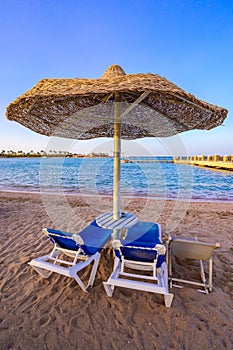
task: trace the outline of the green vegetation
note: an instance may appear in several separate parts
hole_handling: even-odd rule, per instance
[[[85,158],[83,157],[93,158],[100,157],[98,158],[105,157],[109,157],[109,155],[105,153],[91,153],[86,155],[84,154],[73,153],[65,151],[60,151],[50,150],[47,152],[43,150],[42,150],[38,152],[34,152],[32,149],[31,151],[26,153],[21,150],[17,151],[18,152],[11,150],[8,151],[2,150],[0,154],[1,159],[2,158],[18,158],[22,157],[26,158],[45,157],[59,157],[66,158],[64,157],[77,158]]]

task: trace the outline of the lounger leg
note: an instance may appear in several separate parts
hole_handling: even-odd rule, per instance
[[[70,271],[70,277],[73,277],[80,286],[84,292],[87,292],[88,287],[93,285],[95,277],[99,263],[100,257],[100,253],[98,252],[93,256],[88,258],[87,260],[80,263],[73,267]],[[89,279],[88,284],[87,283],[86,287],[78,275],[78,272],[82,270],[88,266],[94,259],[94,264],[93,264]]]
[[[161,275],[162,285],[168,292],[168,278],[167,265],[164,261],[161,265]]]
[[[40,275],[41,277],[46,278],[50,278],[48,277],[52,274],[51,270],[50,272],[47,272],[46,270],[33,265],[33,259],[30,263],[29,261],[29,265],[33,267],[33,269],[37,271]]]
[[[56,249],[56,246],[55,246],[51,253],[42,257],[31,260],[28,264],[34,268],[32,269],[34,269],[39,273],[41,277],[45,278],[49,278],[49,277],[52,273],[52,271],[49,271],[49,272],[45,269],[44,269],[39,266],[38,267],[38,262],[42,261],[46,261],[50,259],[51,257],[54,258],[58,258],[61,253],[60,251]]]
[[[114,290],[114,286],[110,284],[107,282],[103,282],[104,288],[108,297],[112,297]]]
[[[206,283],[206,279],[204,269],[203,262],[204,261],[200,260],[201,273],[201,277],[205,291],[206,294],[208,294],[208,289]]]
[[[164,261],[161,266],[161,277],[163,289],[164,288],[167,292],[168,293],[164,294],[165,307],[170,307],[171,306],[174,295],[171,293],[169,293],[168,286],[168,276],[167,265]]]
[[[171,249],[170,245],[168,245],[168,249],[167,251],[168,257],[167,261],[168,259],[168,273],[169,287],[172,288],[172,258]]]
[[[174,295],[171,293],[166,294],[164,296],[165,306],[167,307],[171,307],[171,306],[173,299]]]
[[[88,284],[86,288],[90,287],[88,286],[93,286],[93,285],[95,278],[99,263],[100,259],[100,253],[96,253],[96,257],[94,259],[94,263],[92,268],[91,273]]]
[[[87,289],[86,291],[87,288],[81,280],[77,274],[75,276],[71,276],[76,280],[77,284],[79,284],[79,285],[83,291],[87,293]]]
[[[113,271],[115,271],[118,267],[120,265],[120,261],[118,257],[115,257],[114,260]]]
[[[213,260],[212,255],[209,259],[209,290],[211,293],[212,289],[212,272]]]
[[[114,262],[113,272],[112,273],[107,281],[103,283],[106,293],[108,297],[112,297],[114,290],[115,286],[112,284],[111,283],[111,279],[115,280],[114,279],[119,276],[120,269],[121,263],[119,258],[117,257],[115,257]]]

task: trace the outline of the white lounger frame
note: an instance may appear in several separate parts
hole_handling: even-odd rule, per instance
[[[189,239],[177,237],[169,237],[168,243],[168,256],[169,276],[169,280],[170,288],[175,287],[181,288],[185,287],[179,284],[175,284],[172,282],[177,282],[183,284],[188,284],[197,286],[201,286],[203,289],[197,291],[207,294],[212,291],[212,281],[213,259],[212,255],[214,250],[215,249],[220,247],[220,243],[211,243],[201,242],[196,239]],[[201,282],[192,281],[184,279],[173,277],[173,268],[172,257],[174,256],[182,258],[187,259],[199,260],[200,264],[200,272]],[[208,261],[209,265],[208,272],[208,281],[206,278],[203,263],[203,261]]]
[[[55,244],[54,248],[50,254],[39,257],[30,261],[29,264],[31,266],[44,278],[48,278],[53,272],[69,277],[74,278],[84,292],[87,292],[88,287],[93,285],[95,277],[99,263],[101,253],[97,252],[93,255],[84,255],[81,248],[77,251],[62,248]],[[82,270],[92,263],[93,261],[93,265],[90,274],[89,280],[86,286],[84,284],[78,275],[78,272]],[[70,261],[64,259],[59,259],[59,257],[62,253],[64,257],[68,256],[74,259]]]
[[[165,306],[170,308],[173,298],[173,294],[169,293],[168,286],[168,277],[167,266],[166,261],[162,263],[160,268],[156,268],[157,258],[153,263],[147,262],[142,262],[131,260],[126,260],[123,256],[121,260],[117,257],[115,257],[113,271],[109,278],[106,282],[103,282],[104,287],[106,292],[109,297],[112,297],[115,287],[120,287],[132,289],[136,290],[140,290],[164,295]],[[152,275],[150,276],[142,274],[125,272],[125,267],[131,269],[138,270],[151,271]],[[141,279],[149,281],[145,282],[140,281]],[[127,279],[128,276],[132,279]]]

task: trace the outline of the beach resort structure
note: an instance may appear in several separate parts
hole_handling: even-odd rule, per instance
[[[131,158],[124,158],[120,161],[123,163],[165,163],[184,164],[196,166],[207,167],[218,169],[233,170],[233,155],[227,156],[221,156],[216,154],[211,156],[210,155],[206,156],[205,155],[197,156],[199,155],[189,156],[182,156],[174,157],[170,159],[169,158],[165,159],[158,157],[145,157],[139,158],[141,157],[135,158],[137,157]]]
[[[173,163],[173,159],[163,159],[155,157],[145,157],[141,158],[139,157],[135,158],[136,157],[132,158],[125,158],[121,159],[121,163]]]
[[[221,156],[216,154],[212,156],[209,155],[207,156],[204,155],[200,156],[195,155],[195,156],[188,157],[190,156],[184,157],[174,157],[172,161],[176,164],[186,164],[195,166],[208,167],[214,168],[218,169],[233,170],[233,155],[227,156]]]

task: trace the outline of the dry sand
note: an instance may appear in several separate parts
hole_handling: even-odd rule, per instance
[[[171,289],[175,295],[171,309],[165,308],[162,296],[149,293],[117,288],[112,298],[107,298],[102,284],[108,277],[112,269],[113,258],[109,248],[103,251],[94,286],[85,294],[75,282],[68,278],[54,274],[48,279],[43,279],[26,263],[33,258],[45,254],[51,250],[52,245],[41,232],[43,227],[51,227],[76,232],[105,210],[111,208],[110,198],[74,197],[64,197],[53,195],[44,196],[42,201],[40,194],[12,193],[1,192],[0,221],[0,242],[1,246],[0,263],[1,308],[0,315],[0,349],[7,349],[84,349],[146,349],[214,349],[233,349],[232,314],[232,270],[233,258],[232,237],[233,207],[232,203],[187,203],[167,201],[167,202],[143,199],[124,199],[122,206],[125,210],[130,210],[138,215],[139,220],[150,220],[159,222],[163,229],[163,240],[173,230],[172,234],[187,236],[197,236],[200,240],[220,242],[221,248],[214,252],[213,291],[210,295],[202,294],[191,288]],[[182,267],[185,273],[195,274],[191,264]],[[176,268],[180,267],[177,261]]]

